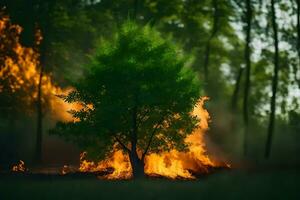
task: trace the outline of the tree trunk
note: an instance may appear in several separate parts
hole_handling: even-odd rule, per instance
[[[276,98],[278,81],[279,67],[279,58],[278,39],[278,33],[276,19],[275,3],[274,0],[271,0],[271,7],[272,21],[274,45],[275,52],[274,59],[274,74],[272,80],[272,94],[270,106],[271,113],[270,114],[269,124],[268,129],[268,133],[265,150],[265,158],[269,158],[270,155],[274,129],[275,124],[276,104]]]
[[[133,174],[133,178],[138,179],[136,178],[141,178],[145,177],[144,168],[144,161],[140,159],[139,159],[138,155],[136,151],[132,151],[134,152],[130,152],[129,155],[131,165]]]
[[[137,148],[137,137],[138,133],[137,120],[137,98],[135,98],[135,105],[132,110],[132,124],[131,143],[131,150],[129,154],[131,164],[133,172],[133,178],[140,178],[144,177],[144,161],[142,160],[138,157]]]
[[[33,9],[33,12],[35,12],[35,22],[38,27],[41,28],[41,33],[43,34],[44,33],[40,48],[40,70],[38,87],[37,108],[37,130],[36,145],[35,160],[37,163],[41,163],[42,159],[42,143],[43,123],[43,119],[42,90],[42,81],[46,64],[46,58],[47,48],[49,44],[48,41],[49,41],[46,35],[47,32],[51,32],[51,30],[50,15],[49,16],[50,11],[54,9],[54,7],[56,4],[57,0],[52,0],[51,2],[35,1],[32,2],[32,4],[36,9],[37,10]]]
[[[36,144],[35,161],[38,165],[39,164],[42,162],[42,150],[43,122],[43,108],[42,99],[43,93],[42,89],[43,83],[43,78],[46,62],[45,63],[46,57],[46,40],[44,37],[44,40],[39,42],[42,42],[40,48],[40,64],[39,80],[38,87],[37,106],[37,127]]]
[[[38,87],[37,107],[37,129],[36,142],[36,146],[35,159],[36,163],[41,163],[42,159],[42,121],[43,116],[42,105],[42,87],[43,69],[43,62],[40,66],[39,82]]]
[[[300,67],[300,0],[296,0],[297,6],[297,48],[298,58],[298,62],[299,68],[295,67],[297,68],[295,71],[295,78],[298,84],[299,89],[300,87],[300,81],[297,77],[297,73]]]
[[[212,31],[210,36],[208,40],[205,48],[204,61],[204,78],[206,83],[207,83],[209,74],[209,69],[208,71],[209,65],[210,56],[211,46],[211,42],[212,40],[216,35],[218,31],[219,25],[219,15],[218,4],[217,0],[212,0],[212,6],[214,9],[214,15]]]
[[[246,41],[245,52],[246,70],[245,85],[244,90],[243,109],[244,130],[244,140],[243,151],[244,155],[246,155],[248,150],[248,142],[249,122],[249,106],[248,108],[249,102],[249,94],[250,88],[251,62],[251,54],[250,49],[251,37],[251,33],[252,13],[252,9],[251,0],[247,0],[246,3],[246,21],[247,25],[246,30]]]
[[[240,84],[242,77],[242,73],[243,75],[244,68],[240,67],[237,77],[236,84],[235,82],[235,87],[232,98],[232,111],[234,111],[235,113],[237,106],[238,97],[240,89]]]

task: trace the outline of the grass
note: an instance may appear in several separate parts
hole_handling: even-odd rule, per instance
[[[62,199],[99,199],[97,200],[105,199],[109,200],[114,199],[134,199],[145,200],[150,199],[154,200],[179,199],[275,199],[300,199],[300,192],[298,183],[300,179],[300,170],[272,171],[255,172],[233,171],[226,171],[214,174],[195,181],[176,181],[160,179],[150,180],[111,181],[97,180],[88,178],[74,179],[67,178],[45,179],[41,180],[28,177],[0,177],[0,200],[23,199],[34,199],[45,200],[49,199],[53,200]]]

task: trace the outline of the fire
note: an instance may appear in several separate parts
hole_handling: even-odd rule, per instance
[[[80,164],[79,171],[84,172],[90,172],[105,171],[108,169],[112,168],[113,172],[112,173],[105,176],[102,178],[111,179],[128,179],[132,177],[132,171],[128,155],[123,154],[122,151],[115,151],[117,152],[113,153],[111,157],[98,163],[94,163],[93,161],[89,161],[85,159],[87,154],[86,152],[82,152],[80,155]]]
[[[145,172],[148,174],[155,174],[163,176],[170,178],[175,178],[179,177],[186,178],[194,178],[190,171],[200,173],[208,172],[208,168],[215,166],[214,162],[206,155],[205,144],[203,140],[203,135],[208,128],[208,125],[210,118],[209,114],[207,110],[203,108],[205,101],[209,98],[204,96],[194,108],[193,115],[197,116],[200,120],[199,127],[190,135],[186,138],[185,143],[189,144],[189,148],[188,152],[179,152],[174,150],[160,154],[151,154],[146,158],[145,163]]]
[[[15,25],[11,25],[8,17],[4,17],[0,19],[0,54],[4,53],[4,56],[0,55],[0,94],[7,92],[11,94],[20,92],[22,102],[28,106],[36,103],[39,80],[40,67],[39,56],[37,49],[22,46],[18,40],[22,31],[22,27]],[[194,178],[193,173],[207,173],[210,167],[218,166],[217,162],[212,161],[206,153],[205,144],[203,136],[208,129],[210,118],[208,111],[204,107],[204,102],[209,98],[203,97],[195,107],[193,114],[200,119],[199,127],[190,135],[186,138],[185,142],[190,145],[187,152],[179,152],[175,150],[158,154],[150,154],[145,157],[145,173],[150,176],[157,175],[172,178],[180,177],[190,179]],[[129,161],[129,157],[121,151],[115,151],[108,159],[95,163],[96,162],[86,160],[86,151],[80,155],[80,164],[79,171],[84,172],[92,172],[103,171],[109,169],[114,169],[112,173],[104,177],[108,179],[128,179],[132,177],[132,169]],[[44,74],[42,81],[42,98],[43,104],[47,104],[47,106],[57,120],[64,121],[73,121],[72,116],[65,111],[72,110],[78,110],[82,106],[78,104],[67,104],[56,95],[66,94],[70,92],[73,88],[62,89],[58,86],[54,85],[50,74]],[[26,171],[25,164],[21,159],[20,163],[12,168],[13,171]],[[68,166],[64,166],[62,170],[62,174],[69,173]],[[37,46],[41,41],[41,34],[37,31]],[[13,33],[6,33],[13,29]],[[8,50],[12,52],[7,54]]]
[[[68,165],[64,165],[61,171],[61,174],[64,175],[70,172],[70,169]]]
[[[8,94],[11,96],[16,95],[21,103],[27,109],[28,113],[32,113],[34,109],[29,109],[34,106],[38,96],[38,88],[40,73],[40,60],[39,62],[40,54],[36,48],[24,47],[20,42],[20,37],[22,30],[20,26],[11,24],[8,16],[1,16],[0,12],[0,87],[0,95]],[[51,77],[51,74],[44,73],[42,80],[42,84],[41,88],[42,92],[42,102],[47,111],[52,112],[52,116],[59,120],[72,120],[71,115],[66,112],[58,112],[55,110],[69,110],[79,105],[66,104],[64,101],[57,97],[57,95],[66,94],[72,90],[71,88],[62,89],[54,84]],[[40,44],[42,40],[42,36],[40,30],[36,30],[36,45]]]
[[[13,172],[23,172],[27,171],[26,167],[25,166],[25,162],[21,160],[20,159],[19,163],[13,166],[12,169]]]
[[[210,116],[208,112],[204,107],[204,102],[210,98],[204,96],[195,107],[193,113],[196,116],[200,119],[199,127],[190,135],[186,138],[185,142],[189,144],[189,150],[186,152],[179,152],[175,150],[158,154],[151,154],[145,157],[145,173],[150,176],[162,176],[173,179],[177,178],[194,179],[192,172],[197,173],[207,173],[211,167],[216,167],[219,165],[210,159],[206,152],[204,140],[203,136],[208,129],[208,125],[210,120]],[[110,179],[128,179],[132,177],[132,171],[129,160],[128,155],[122,153],[122,151],[115,151],[107,160],[101,161],[98,163],[86,160],[86,152],[83,152],[80,156],[80,164],[79,171],[84,172],[89,172],[102,171],[108,168],[112,168],[116,171],[104,178]]]

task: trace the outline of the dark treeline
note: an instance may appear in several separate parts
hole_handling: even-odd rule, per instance
[[[263,162],[268,159],[277,164],[284,163],[288,164],[298,162],[297,155],[300,151],[298,142],[300,138],[298,132],[300,128],[299,88],[300,72],[300,33],[299,0],[278,1],[244,0],[172,0],[29,0],[2,0],[0,5],[2,9],[0,18],[8,14],[12,24],[19,24],[23,29],[21,36],[21,44],[39,49],[40,56],[39,71],[41,81],[44,73],[51,73],[56,83],[61,86],[67,86],[73,81],[81,77],[83,67],[89,60],[89,56],[93,54],[98,44],[105,40],[113,38],[114,34],[125,21],[132,20],[141,25],[149,25],[159,31],[164,38],[169,38],[184,49],[185,53],[191,57],[190,62],[202,82],[202,94],[211,97],[207,106],[212,118],[211,128],[207,136],[208,148],[210,152],[228,159],[238,161],[242,158],[252,162]],[[32,108],[33,116],[30,120],[30,137],[36,142],[35,159],[38,163],[42,158],[41,149],[43,134],[47,134],[46,127],[51,126],[45,123],[45,112],[47,105],[42,103],[43,92],[39,83],[38,96]],[[13,97],[9,94],[0,93],[1,124],[1,134],[8,132],[16,134],[8,137],[17,137],[15,125],[17,114],[23,119],[27,108],[23,108],[21,103],[16,103],[12,110],[7,109],[12,102],[8,99]],[[43,39],[40,45],[36,44],[36,31],[40,29]],[[3,139],[0,143],[1,147],[8,146]],[[0,58],[4,55],[5,49],[0,49]],[[8,152],[7,147],[1,153]],[[1,156],[2,162],[7,159]],[[17,96],[12,98],[17,101]]]

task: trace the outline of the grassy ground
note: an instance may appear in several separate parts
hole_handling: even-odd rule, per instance
[[[105,199],[109,200],[114,199],[137,199],[142,200],[151,199],[156,200],[160,199],[164,200],[169,199],[235,199],[300,199],[300,171],[295,170],[254,172],[233,171],[220,172],[195,181],[175,181],[159,179],[154,180],[108,181],[89,179],[75,179],[65,178],[40,180],[31,178],[2,176],[0,179],[0,200],[23,199],[35,199],[44,200],[49,199],[53,200],[62,199],[99,199],[97,200]]]

